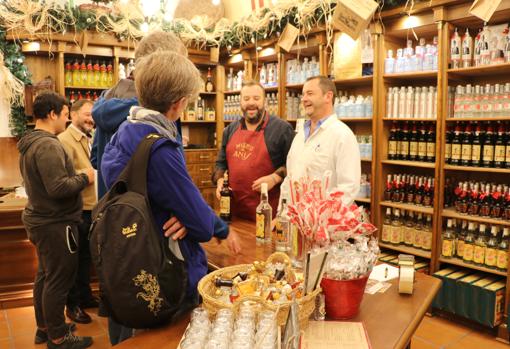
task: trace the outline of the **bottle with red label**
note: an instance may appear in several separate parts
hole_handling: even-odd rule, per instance
[[[107,70],[107,86],[109,87],[113,86],[114,82],[114,80],[113,67],[111,62],[109,62],[106,68]]]
[[[90,87],[94,87],[94,74],[92,62],[90,59],[87,65],[87,83],[86,85]]]
[[[72,77],[73,83],[72,81],[72,86],[79,87],[81,86],[81,78],[80,65],[77,59],[76,59],[72,66]]]
[[[80,68],[81,83],[80,87],[84,87],[88,86],[87,75],[87,66],[85,62],[86,61],[82,61]]]
[[[65,66],[65,85],[66,87],[71,86],[73,86],[72,67],[71,63],[68,61]]]

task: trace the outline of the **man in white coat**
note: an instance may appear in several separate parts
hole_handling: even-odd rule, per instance
[[[337,188],[345,194],[343,200],[345,204],[350,204],[359,193],[361,169],[359,148],[356,138],[350,128],[338,119],[334,111],[333,105],[336,94],[336,88],[334,83],[326,77],[322,76],[308,78],[304,85],[302,101],[306,114],[309,118],[299,130],[293,141],[287,157],[287,169],[288,175],[281,186],[282,194],[281,198],[286,198],[289,203],[290,196],[289,177],[297,179],[307,175],[311,178],[323,178],[324,173],[329,170],[332,174],[328,190]]]

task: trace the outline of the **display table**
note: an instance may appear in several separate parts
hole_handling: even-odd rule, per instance
[[[351,321],[360,321],[364,323],[373,349],[405,348],[410,342],[412,336],[419,325],[426,311],[440,287],[440,281],[433,277],[417,272],[413,295],[400,295],[398,291],[397,280],[391,281],[392,285],[386,292],[373,295],[365,294],[361,305],[360,314]],[[265,260],[272,252],[272,247],[265,245],[256,245],[255,239],[254,224],[249,222],[234,222],[232,226],[240,236],[242,248],[241,254],[237,256],[231,256],[226,245],[212,241],[203,245],[207,253],[210,266],[215,269],[236,264],[250,263],[256,260]],[[166,349],[172,349],[176,348],[189,321],[189,317],[185,317],[179,321],[159,329],[148,330],[120,344],[115,348],[124,349],[147,349],[151,348]]]

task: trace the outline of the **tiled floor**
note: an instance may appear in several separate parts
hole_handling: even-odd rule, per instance
[[[503,344],[486,335],[437,317],[425,317],[412,340],[411,349],[510,349],[510,345]],[[0,349],[43,349],[47,346],[33,344],[35,329],[35,321],[32,307],[24,307],[4,310],[0,310]],[[76,335],[92,336],[94,341],[92,349],[99,349],[110,348],[107,332],[107,324],[105,319],[97,316],[95,309],[88,311],[93,319],[92,323],[87,325],[77,324]]]

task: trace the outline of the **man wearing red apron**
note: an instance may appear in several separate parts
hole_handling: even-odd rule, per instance
[[[229,177],[229,184],[233,192],[233,200],[231,207],[233,216],[254,221],[256,208],[260,201],[260,188],[262,183],[267,183],[269,191],[269,202],[273,209],[273,218],[276,214],[280,192],[279,187],[286,174],[285,164],[287,155],[294,135],[293,129],[289,123],[267,113],[264,107],[265,103],[265,92],[263,86],[253,81],[248,81],[243,84],[240,97],[241,109],[244,117],[226,127],[223,134],[222,145],[216,163],[216,167],[213,177],[213,181],[217,181],[217,198],[221,197],[219,193],[223,185],[223,173],[228,170]]]

